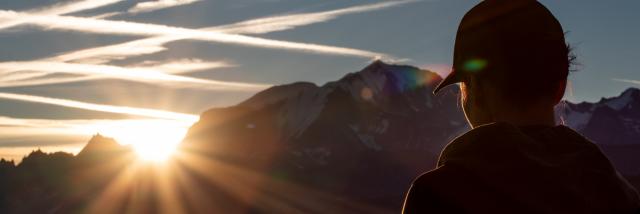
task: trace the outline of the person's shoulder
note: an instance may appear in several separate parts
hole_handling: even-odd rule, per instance
[[[461,169],[453,165],[443,165],[433,170],[426,172],[419,176],[413,181],[413,185],[417,187],[441,187],[444,185],[452,183],[457,181],[464,177],[466,173]]]
[[[464,213],[463,211],[474,204],[473,198],[477,198],[477,193],[482,191],[474,191],[472,181],[467,181],[471,177],[464,170],[453,165],[444,165],[425,173],[417,177],[414,181],[409,193],[406,198],[403,213]]]
[[[406,214],[413,213],[460,213],[460,207],[456,205],[456,201],[449,196],[451,193],[449,187],[454,186],[450,183],[451,179],[447,179],[447,177],[457,177],[458,175],[452,173],[451,167],[447,166],[442,166],[419,176],[414,180],[409,192],[406,196],[402,213]]]
[[[477,176],[476,174],[471,171],[465,169],[464,167],[452,164],[446,164],[419,176],[414,181],[412,187],[419,191],[424,191],[454,200],[462,202],[472,200],[475,196],[480,197],[479,193],[484,193],[488,194],[493,191],[486,181]]]

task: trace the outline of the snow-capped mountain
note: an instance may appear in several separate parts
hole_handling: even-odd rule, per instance
[[[411,66],[391,65],[376,61],[360,71],[348,74],[339,80],[319,86],[309,83],[298,83],[273,87],[257,94],[243,103],[232,107],[211,109],[203,114],[200,121],[193,126],[183,144],[184,148],[199,152],[210,151],[218,157],[256,169],[283,175],[297,182],[369,203],[375,202],[384,207],[399,206],[404,189],[409,186],[412,178],[433,167],[441,149],[452,138],[468,128],[456,100],[456,89],[452,87],[437,96],[432,95],[433,88],[442,80],[437,74]]]
[[[568,126],[580,132],[597,143],[603,145],[632,145],[636,144],[640,145],[640,89],[630,88],[617,97],[607,98],[602,98],[599,102],[593,103],[584,102],[577,104],[570,103],[566,101],[557,106],[556,112],[559,120]]]
[[[344,196],[345,200],[358,202],[376,207],[396,210],[400,207],[404,192],[416,176],[433,168],[441,150],[451,139],[468,129],[464,116],[458,104],[456,87],[449,87],[435,97],[431,91],[442,80],[437,74],[410,66],[386,64],[378,60],[360,71],[348,74],[336,81],[319,86],[311,83],[297,83],[272,87],[235,106],[211,109],[202,114],[201,119],[190,130],[182,145],[185,150],[210,156],[280,179],[339,196]],[[639,175],[636,154],[640,154],[640,147],[615,147],[607,145],[638,145],[640,117],[640,89],[629,89],[619,97],[604,99],[597,103],[586,103],[574,104],[565,102],[558,106],[557,113],[559,120],[597,142],[620,170],[629,175]]]
[[[558,119],[566,125],[580,132],[600,144],[613,145],[640,144],[640,113],[640,89],[634,88],[629,88],[617,97],[607,98],[602,98],[599,102],[593,103],[584,102],[577,104],[570,103],[565,101],[557,107],[556,112]]]
[[[593,103],[584,102],[576,104],[565,102],[557,106],[556,112],[558,119],[579,132],[596,143],[612,162],[621,173],[628,175],[640,176],[640,134],[640,89],[634,88],[629,88],[617,97],[603,98],[599,102]]]

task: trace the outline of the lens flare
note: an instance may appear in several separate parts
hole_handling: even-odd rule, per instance
[[[475,72],[479,71],[483,69],[487,66],[488,62],[486,60],[480,59],[471,59],[464,63],[464,70],[467,71],[471,72]]]
[[[393,79],[392,83],[398,91],[402,91],[413,90],[417,89],[421,87],[434,87],[439,81],[439,76],[436,72],[429,70],[423,70],[408,66],[404,66],[398,69],[401,69],[401,71],[390,73],[393,75]]]

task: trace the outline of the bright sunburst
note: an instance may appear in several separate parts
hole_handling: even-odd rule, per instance
[[[168,120],[141,119],[139,120],[126,120],[109,123],[102,123],[96,124],[94,128],[104,135],[115,138],[121,145],[131,145],[141,160],[148,161],[162,161],[168,159],[175,151],[178,145],[185,135],[187,130],[191,123],[187,122]]]

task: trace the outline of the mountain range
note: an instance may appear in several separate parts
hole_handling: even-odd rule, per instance
[[[206,201],[187,210],[191,212],[223,211],[227,213],[243,212],[362,213],[398,213],[404,194],[415,177],[434,168],[441,149],[452,139],[469,129],[458,101],[458,89],[450,86],[436,96],[431,91],[442,79],[436,73],[410,66],[387,64],[381,61],[375,61],[360,71],[348,74],[338,80],[319,86],[312,83],[301,82],[271,87],[234,106],[210,109],[202,114],[199,121],[192,126],[180,146],[180,152],[191,158],[176,161],[178,166],[187,166],[183,173],[191,177],[190,186],[197,187],[199,196],[194,198]],[[640,187],[640,132],[640,89],[630,88],[617,97],[604,98],[598,102],[573,103],[564,101],[556,107],[557,123],[571,127],[595,142],[610,159],[617,169],[636,186]],[[71,163],[70,175],[106,163],[112,166],[101,174],[110,175],[130,161],[131,149],[119,145],[107,137],[96,135],[77,156],[57,157]],[[99,184],[115,176],[101,176],[91,190],[82,189],[49,203],[43,203],[37,211],[81,211],[87,201],[68,199],[100,191]],[[35,194],[25,196],[17,202],[15,198],[7,197],[7,192],[23,190],[6,187],[0,211],[15,211],[15,204],[21,202],[29,202]],[[11,175],[24,165],[32,165],[31,154],[16,167],[13,162],[0,161],[0,175]],[[64,191],[58,188],[43,187],[41,191],[47,192]],[[48,176],[45,174],[32,173],[31,177]],[[87,183],[93,179],[82,173]],[[35,165],[48,165],[45,160]],[[188,167],[189,163],[195,163],[196,167]],[[48,156],[39,152],[36,156]],[[219,203],[204,203],[212,200]],[[183,191],[197,191],[192,188]]]
[[[640,89],[634,88],[629,88],[616,97],[608,98],[603,98],[599,101],[594,103],[585,102],[574,104],[566,101],[557,106],[556,113],[558,120],[582,134],[598,145],[601,149],[609,158],[620,172],[626,175],[632,175],[636,176],[640,175],[640,137]]]
[[[458,89],[450,86],[443,94],[433,95],[431,90],[442,80],[437,74],[410,66],[386,64],[380,61],[376,61],[360,71],[348,74],[339,80],[320,86],[309,83],[298,83],[272,87],[235,106],[211,109],[202,114],[201,120],[192,127],[182,145],[202,151],[212,148],[216,156],[224,156],[244,166],[252,166],[258,162],[257,170],[265,174],[276,173],[290,180],[369,204],[374,204],[386,208],[399,208],[405,191],[416,176],[434,167],[440,151],[450,140],[469,129],[457,100]],[[598,102],[573,104],[565,101],[557,106],[558,123],[572,127],[598,144],[621,172],[634,178],[640,175],[640,144],[640,111],[633,107],[640,108],[640,89],[630,88],[617,97],[605,98]]]

